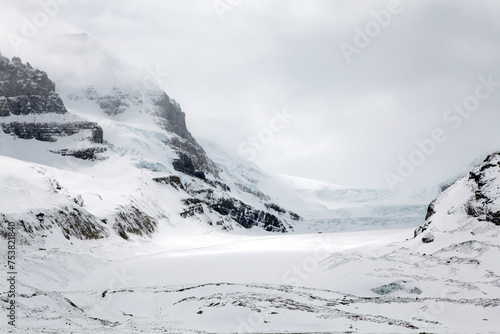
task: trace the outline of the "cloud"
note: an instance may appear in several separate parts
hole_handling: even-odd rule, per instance
[[[443,112],[473,92],[478,76],[492,74],[500,80],[499,66],[500,48],[498,42],[500,4],[490,1],[401,1],[403,8],[379,34],[348,64],[338,44],[353,43],[357,28],[364,29],[367,23],[374,20],[373,13],[387,9],[390,1],[345,1],[311,0],[242,1],[220,19],[211,1],[97,1],[72,0],[42,29],[40,35],[19,52],[24,60],[38,62],[57,72],[57,63],[38,58],[36,43],[51,35],[69,32],[86,32],[112,53],[139,68],[161,64],[170,75],[161,86],[169,95],[179,101],[187,115],[188,126],[194,135],[210,139],[236,152],[239,144],[265,127],[272,115],[272,110],[284,108],[297,116],[291,125],[275,136],[274,141],[256,155],[256,162],[264,168],[339,183],[370,186],[385,185],[384,173],[398,167],[398,157],[407,155],[413,150],[417,139],[425,138],[435,127],[443,127]],[[500,134],[497,130],[500,91],[481,106],[462,128],[449,132],[449,138],[407,183],[437,182],[454,176],[458,169],[486,151],[499,149]],[[5,36],[5,31],[19,31],[21,17],[31,18],[40,8],[39,1],[7,1],[0,14],[2,33],[0,44],[3,54],[13,55]]]

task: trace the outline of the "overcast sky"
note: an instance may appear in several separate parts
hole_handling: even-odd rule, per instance
[[[195,137],[208,139],[249,158],[265,169],[342,184],[365,186],[386,186],[388,175],[396,187],[439,182],[454,176],[475,159],[491,151],[500,150],[500,83],[500,35],[500,1],[451,1],[259,0],[124,0],[116,1],[60,0],[59,8],[43,7],[39,1],[0,0],[0,49],[8,58],[18,54],[26,61],[43,66],[43,59],[37,58],[37,40],[56,34],[86,32],[113,53],[136,67],[157,69],[163,74],[160,84],[167,94],[178,101],[187,115],[188,127]],[[35,22],[41,12],[51,10],[55,13],[46,24],[42,19],[38,34],[14,50],[11,40],[14,33],[22,37],[25,21]],[[411,160],[409,171],[399,168],[402,158]],[[462,114],[449,108],[465,103]],[[290,114],[283,120],[276,117],[276,112]],[[415,140],[426,142],[426,147],[420,149]]]

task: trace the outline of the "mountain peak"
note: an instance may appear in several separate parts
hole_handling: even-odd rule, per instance
[[[415,236],[423,235],[424,242],[434,240],[437,234],[445,234],[466,233],[469,237],[475,235],[492,235],[496,236],[500,234],[500,153],[496,152],[487,156],[485,160],[466,175],[449,187],[429,205],[425,223],[415,231]]]
[[[47,73],[35,69],[28,63],[24,65],[19,57],[13,57],[11,61],[4,57],[0,57],[0,116],[18,115],[41,114],[49,113],[62,114],[67,112],[61,99],[55,91],[55,83],[48,78]]]

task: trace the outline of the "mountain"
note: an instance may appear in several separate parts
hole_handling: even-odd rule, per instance
[[[415,236],[421,237],[424,242],[431,243],[436,239],[451,234],[460,233],[458,234],[468,233],[472,235],[497,237],[499,232],[500,220],[500,153],[493,153],[486,158],[483,163],[478,166],[443,192],[439,197],[430,204],[427,211],[426,222],[415,231]]]
[[[289,222],[300,219],[298,215],[289,213],[272,202],[271,197],[263,194],[250,182],[227,185],[221,181],[220,169],[208,156],[187,129],[184,114],[179,105],[160,89],[151,85],[145,87],[131,69],[125,77],[117,75],[112,86],[95,86],[75,87],[75,83],[64,87],[62,99],[47,74],[16,58],[11,61],[2,56],[0,64],[0,107],[1,144],[3,187],[12,191],[5,193],[1,212],[4,221],[23,222],[26,241],[44,236],[55,225],[59,225],[65,238],[93,239],[106,237],[115,232],[127,240],[130,234],[149,235],[157,230],[159,222],[179,217],[197,216],[206,223],[226,229],[259,227],[270,232],[286,232],[290,230]],[[240,199],[242,193],[252,193],[250,205]],[[67,181],[67,177],[60,174],[74,174],[73,181],[79,179],[83,184]],[[19,202],[24,202],[22,211],[14,210]],[[40,197],[45,199],[43,205],[36,204]],[[119,195],[113,192],[112,187],[118,189]],[[32,196],[35,188],[41,191]],[[16,166],[12,171],[5,166]],[[120,185],[125,181],[130,187]]]
[[[23,333],[141,333],[402,333],[495,333],[500,325],[500,273],[498,267],[500,226],[495,222],[499,196],[499,154],[493,154],[482,164],[447,188],[429,207],[427,220],[419,228],[314,234],[277,234],[271,235],[235,234],[209,229],[205,223],[191,221],[154,233],[150,239],[136,238],[127,243],[116,233],[105,239],[64,242],[49,236],[44,245],[23,245],[19,268],[19,331]],[[11,173],[21,175],[34,167],[11,159]],[[247,176],[265,179],[257,169]],[[17,185],[15,175],[2,182]],[[6,301],[6,293],[1,293],[0,300]],[[35,197],[38,186],[30,194]],[[310,187],[324,187],[321,183]],[[215,160],[223,160],[222,154]]]
[[[68,113],[60,97],[55,91],[55,85],[48,77],[46,73],[35,69],[28,63],[24,65],[19,58],[15,57],[11,61],[4,57],[0,56],[0,109],[1,125],[4,133],[23,139],[34,139],[47,142],[55,142],[59,137],[76,135],[86,130],[90,130],[89,141],[95,143],[102,143],[103,139],[102,130],[96,123],[88,122]]]
[[[158,87],[154,77],[162,73],[145,73],[119,60],[86,34],[63,36],[48,46],[49,60],[46,64],[54,74],[54,82],[48,75],[15,57],[11,60],[2,56],[0,71],[0,158],[3,166],[16,165],[16,170],[2,168],[3,180],[15,178],[16,182],[5,182],[2,187],[10,190],[0,210],[4,221],[25,222],[24,239],[37,242],[48,232],[55,233],[51,226],[59,226],[65,238],[92,239],[106,238],[114,232],[128,240],[131,235],[150,236],[164,224],[176,225],[178,220],[193,219],[226,231],[247,229],[271,232],[312,232],[362,230],[378,228],[418,226],[425,208],[425,200],[416,197],[395,201],[396,195],[387,190],[351,188],[267,173],[251,163],[209,142],[200,145],[187,128],[186,117],[179,104]],[[19,201],[25,203],[21,212],[15,209]],[[39,193],[31,195],[34,187],[39,187]],[[42,204],[37,204],[40,197],[48,199]],[[16,173],[23,168],[24,174]]]
[[[17,331],[21,333],[292,333],[495,333],[500,326],[500,274],[497,260],[500,255],[500,153],[493,154],[465,176],[450,184],[403,195],[389,190],[349,187],[268,172],[209,141],[197,139],[188,130],[186,116],[179,104],[157,86],[151,76],[120,61],[85,34],[64,37],[48,47],[51,55],[48,74],[16,58],[0,57],[0,240],[3,246],[14,232],[16,243],[16,279]],[[11,299],[6,280],[0,280],[0,306],[7,313]],[[0,252],[2,270],[7,269],[8,252]]]

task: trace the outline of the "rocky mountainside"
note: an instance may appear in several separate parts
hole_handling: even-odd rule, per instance
[[[53,226],[59,226],[65,239],[97,239],[117,235],[127,240],[134,235],[145,236],[152,235],[164,226],[178,225],[180,221],[202,223],[223,231],[308,232],[358,230],[377,228],[416,226],[426,208],[421,199],[392,203],[393,195],[384,190],[349,188],[267,174],[254,165],[207,142],[201,145],[188,130],[185,114],[178,103],[159,88],[149,73],[145,73],[122,62],[86,34],[65,36],[49,48],[50,59],[42,61],[50,68],[49,75],[16,58],[1,58],[0,77],[0,158],[3,162],[0,177],[5,200],[0,201],[1,219],[20,223],[27,242],[54,233]],[[41,204],[38,197],[48,199]],[[30,203],[19,207],[18,202]],[[5,166],[16,166],[14,170]]]
[[[12,135],[22,139],[33,139],[52,142],[57,141],[58,137],[75,135],[85,130],[91,131],[88,137],[90,142],[101,144],[103,140],[103,130],[95,123],[86,121],[68,114],[63,102],[55,90],[55,84],[48,77],[46,73],[33,68],[29,63],[23,64],[20,58],[15,57],[11,60],[0,55],[0,124],[4,133]]]
[[[20,58],[14,57],[10,62],[8,58],[2,57],[0,60],[0,71],[1,93],[0,116],[21,115],[53,113],[62,114],[68,112],[59,96],[55,91],[55,85],[48,77],[46,73],[35,69],[28,63],[23,65]]]
[[[432,242],[443,234],[461,232],[469,233],[472,237],[477,234],[484,235],[498,235],[500,223],[500,153],[493,153],[486,158],[483,163],[475,168],[466,176],[460,179],[447,189],[435,200],[429,206],[427,211],[426,222],[415,231],[415,236],[421,237],[424,242],[428,243]]]
[[[271,197],[260,192],[255,184],[242,185],[234,180],[212,161],[187,129],[185,115],[178,104],[155,85],[141,86],[141,76],[128,74],[108,85],[92,85],[93,78],[83,86],[68,85],[61,96],[56,92],[56,86],[47,74],[16,58],[10,60],[2,56],[0,60],[0,125],[3,130],[0,134],[1,184],[3,191],[0,218],[3,222],[14,222],[22,227],[22,241],[37,242],[49,234],[61,232],[65,238],[92,239],[106,238],[115,233],[124,239],[129,239],[130,235],[151,236],[162,223],[175,222],[179,219],[195,219],[224,230],[259,228],[271,232],[286,232],[292,229],[290,223],[301,219],[297,214],[291,213],[274,203]],[[127,183],[133,186],[116,195],[110,187],[120,187],[124,179],[113,174],[120,169]],[[0,232],[5,237],[5,224],[1,225]],[[72,173],[73,180],[68,180],[67,173]],[[240,196],[244,193],[253,196]],[[56,232],[55,225],[61,230]]]
[[[500,196],[500,154],[493,154],[467,175],[450,186],[429,207],[427,221],[413,233],[413,229],[320,234],[283,234],[257,238],[253,235],[202,234],[194,221],[179,235],[170,231],[149,242],[139,238],[133,245],[122,242],[120,232],[133,236],[125,229],[111,235],[106,240],[72,241],[71,246],[51,237],[43,247],[36,245],[23,247],[19,303],[22,311],[20,321],[24,333],[65,333],[72,331],[121,334],[141,331],[151,333],[175,332],[184,333],[330,333],[333,329],[340,333],[496,333],[500,325],[500,275],[498,261],[500,254],[500,227],[495,220]],[[168,201],[191,185],[182,177],[163,177],[156,179],[158,194]],[[11,175],[0,182],[12,186],[6,191],[16,195],[15,170],[24,175],[32,166],[5,159],[0,162],[11,165]],[[247,170],[246,177],[264,181],[258,170]],[[209,205],[192,198],[187,201],[206,210]],[[37,167],[39,180],[49,175],[48,171]],[[224,166],[222,176],[235,170]],[[133,221],[136,213],[129,211],[125,215]],[[76,202],[87,202],[85,195]],[[164,187],[172,189],[171,193],[163,192]],[[7,295],[0,293],[0,302]]]

